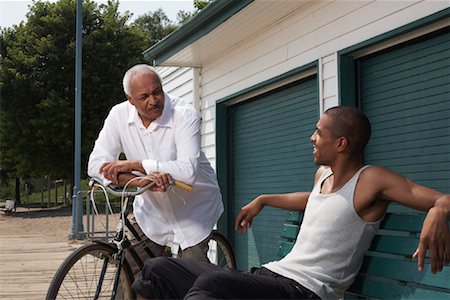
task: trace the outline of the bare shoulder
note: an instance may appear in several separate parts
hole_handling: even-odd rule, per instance
[[[381,197],[388,200],[394,200],[396,196],[393,197],[393,194],[398,194],[399,191],[404,190],[410,190],[413,185],[412,181],[390,169],[382,166],[370,166],[362,172],[359,180],[361,188],[368,189],[372,193]]]
[[[323,165],[319,167],[316,172],[314,180],[315,184],[317,182],[324,172],[330,169],[331,168],[327,166],[323,166]]]
[[[368,180],[371,182],[381,182],[395,178],[404,178],[401,175],[393,171],[388,168],[381,166],[370,166],[364,170],[361,174],[360,178],[364,180]]]

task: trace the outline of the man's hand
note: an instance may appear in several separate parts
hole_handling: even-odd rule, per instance
[[[418,258],[418,270],[419,272],[423,271],[424,265],[424,261],[427,250],[429,251],[430,256],[431,270],[433,274],[442,271],[444,264],[448,265],[450,261],[450,233],[448,225],[448,212],[444,206],[437,205],[430,209],[424,221],[420,237],[418,248],[413,255],[413,258]]]
[[[105,178],[109,180],[114,184],[119,184],[119,174],[124,173],[130,173],[133,171],[138,171],[144,173],[145,172],[140,161],[122,160],[118,160],[116,161],[108,162],[103,164],[100,169],[100,173],[102,173]]]
[[[146,180],[147,181],[149,180],[155,182],[155,186],[151,188],[151,191],[161,192],[165,192],[167,191],[167,187],[174,183],[174,181],[170,174],[166,173],[155,172],[145,176],[142,180]]]
[[[251,226],[252,221],[254,216],[255,216],[262,210],[264,206],[261,202],[260,198],[258,197],[251,202],[245,206],[241,208],[240,212],[237,217],[236,219],[235,226],[235,230],[240,231],[238,232],[242,233],[242,231],[247,232],[247,231]]]

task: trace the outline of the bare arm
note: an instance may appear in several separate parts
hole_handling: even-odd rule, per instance
[[[442,271],[444,264],[449,266],[450,258],[450,233],[448,225],[448,221],[450,220],[450,195],[442,195],[428,212],[423,224],[418,247],[416,251],[413,255],[413,258],[418,258],[418,270],[422,272],[424,264],[424,259],[427,249],[429,250],[431,263],[431,270],[433,274]]]
[[[246,232],[250,227],[253,219],[265,206],[269,206],[289,210],[303,210],[306,206],[307,201],[310,193],[308,192],[295,192],[297,193],[281,194],[277,194],[261,195],[256,198],[248,204],[241,208],[240,212],[236,219],[235,224],[235,230],[242,232],[242,231]]]
[[[265,206],[269,206],[288,210],[292,210],[297,211],[305,209],[310,193],[311,192],[294,192],[296,193],[278,194],[273,194],[261,195],[257,197],[247,205],[241,208],[240,212],[237,217],[235,223],[235,230],[242,232],[242,231],[246,232],[250,227],[253,219]],[[316,183],[323,171],[323,167],[320,167],[316,173],[314,182]]]
[[[431,270],[433,274],[441,271],[444,264],[448,265],[450,258],[450,233],[448,225],[450,218],[450,195],[446,195],[432,189],[417,184],[408,179],[385,168],[379,167],[373,167],[370,176],[371,185],[380,187],[379,194],[380,197],[409,207],[428,212],[423,224],[421,234],[417,251],[412,256],[418,258],[418,270],[422,272],[423,268],[425,255],[428,249],[430,254]]]

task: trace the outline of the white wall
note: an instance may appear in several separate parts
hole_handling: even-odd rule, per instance
[[[215,167],[215,102],[220,99],[299,67],[315,61],[319,61],[320,99],[320,108],[324,109],[338,104],[337,52],[341,50],[449,7],[449,0],[431,1],[360,1],[317,1],[292,13],[289,18],[284,19],[260,32],[252,38],[234,48],[224,52],[214,60],[202,66],[200,90],[200,108],[202,119],[202,148]],[[252,3],[240,13],[252,8]],[[266,9],[273,9],[272,5]]]
[[[180,98],[189,103],[195,105],[196,100],[195,94],[194,79],[194,68],[170,67],[156,67],[156,70],[160,76],[163,82],[164,91],[170,94]]]
[[[178,67],[155,67],[162,80],[165,92],[182,99],[188,103],[192,104],[199,112],[201,111],[199,95],[200,77],[200,69],[196,68]],[[215,140],[214,142],[215,135],[205,134],[206,133],[214,133],[215,128],[214,119],[207,115],[206,116],[208,120],[205,123],[204,119],[201,124],[201,128],[202,136],[201,141],[202,149],[205,153],[206,156],[210,161],[215,170]],[[201,113],[203,120],[203,116],[205,112]]]

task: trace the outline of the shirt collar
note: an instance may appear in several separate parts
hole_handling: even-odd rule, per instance
[[[173,127],[173,107],[172,103],[171,98],[167,93],[164,93],[164,106],[163,111],[160,117],[155,120],[150,124],[149,128],[155,128],[156,126],[167,127]],[[130,125],[134,123],[138,125],[143,126],[142,121],[139,116],[138,112],[134,105],[130,103],[129,104],[131,107],[129,111],[128,118],[128,124]]]

